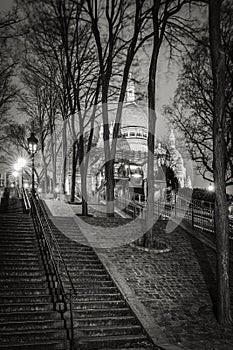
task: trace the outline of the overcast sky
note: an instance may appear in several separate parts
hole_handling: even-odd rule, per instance
[[[0,11],[5,11],[10,9],[12,5],[13,0],[0,0]]]

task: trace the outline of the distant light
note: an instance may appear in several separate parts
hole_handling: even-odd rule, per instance
[[[20,157],[17,162],[17,163],[20,167],[21,168],[25,167],[26,163],[27,163],[26,159],[25,159],[21,157]]]
[[[207,191],[213,192],[214,190],[214,185],[212,184],[210,184],[207,189],[209,190]]]
[[[38,188],[38,192],[41,193],[42,192],[42,188]]]
[[[24,187],[26,190],[29,186],[28,183],[24,183]]]
[[[20,170],[20,167],[18,163],[16,163],[16,165],[15,163],[13,167],[16,173],[17,172]]]
[[[19,174],[18,171],[15,171],[11,174],[15,177],[18,177]]]
[[[135,173],[131,175],[133,176],[131,177],[137,178],[141,178],[143,176],[141,174]]]
[[[24,168],[27,162],[26,159],[25,159],[21,157],[17,160],[17,163],[13,166],[15,171],[19,171]]]
[[[60,188],[58,187],[59,186],[55,187],[55,192],[58,193],[60,192]]]

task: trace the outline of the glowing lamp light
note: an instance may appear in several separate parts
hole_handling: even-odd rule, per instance
[[[27,139],[28,143],[29,152],[32,154],[35,154],[37,151],[38,143],[38,139],[36,138],[34,133],[32,131],[31,134],[29,138]]]
[[[15,178],[18,177],[19,174],[18,171],[15,170],[12,174]]]
[[[58,193],[60,192],[60,189],[57,185],[55,188],[55,192]]]
[[[214,190],[214,186],[215,185],[211,184],[208,186],[208,191],[213,192]]]
[[[134,173],[132,176],[135,178],[141,178],[142,176],[142,175],[138,173]]]

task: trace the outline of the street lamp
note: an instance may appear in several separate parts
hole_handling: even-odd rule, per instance
[[[35,180],[34,176],[35,170],[34,160],[34,156],[37,151],[38,143],[38,141],[33,132],[31,132],[31,134],[29,138],[27,139],[29,151],[30,155],[31,153],[32,159],[32,194],[35,194]]]

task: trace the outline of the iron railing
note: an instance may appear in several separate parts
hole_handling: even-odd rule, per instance
[[[59,245],[53,233],[53,231],[46,212],[41,202],[37,196],[37,194],[31,196],[30,202],[31,204],[31,213],[33,220],[35,229],[37,233],[40,245],[44,265],[49,283],[49,287],[54,300],[55,309],[61,313],[61,318],[65,321],[65,325],[70,343],[70,350],[73,350],[74,336],[73,311],[73,302],[77,297],[77,295],[72,280],[65,262],[60,251]],[[69,311],[70,323],[68,324],[66,316],[66,311]],[[66,282],[67,286],[64,286],[64,282]]]
[[[173,217],[180,218],[187,220],[193,227],[198,229],[208,234],[210,239],[214,241],[215,240],[214,221],[214,208],[212,204],[207,202],[204,203],[199,201],[191,200],[187,200],[186,198],[176,195],[173,200],[168,201],[163,199],[156,200],[154,206],[154,215],[158,217],[161,216],[165,218],[169,218]],[[144,219],[146,216],[146,202],[142,202],[131,200],[125,197],[118,197],[116,200],[116,204],[119,209],[126,213],[133,218],[140,217]],[[233,217],[229,215],[229,244],[233,249]]]
[[[23,208],[25,213],[29,213],[31,209],[31,206],[28,193],[23,187],[21,192],[23,203]]]

